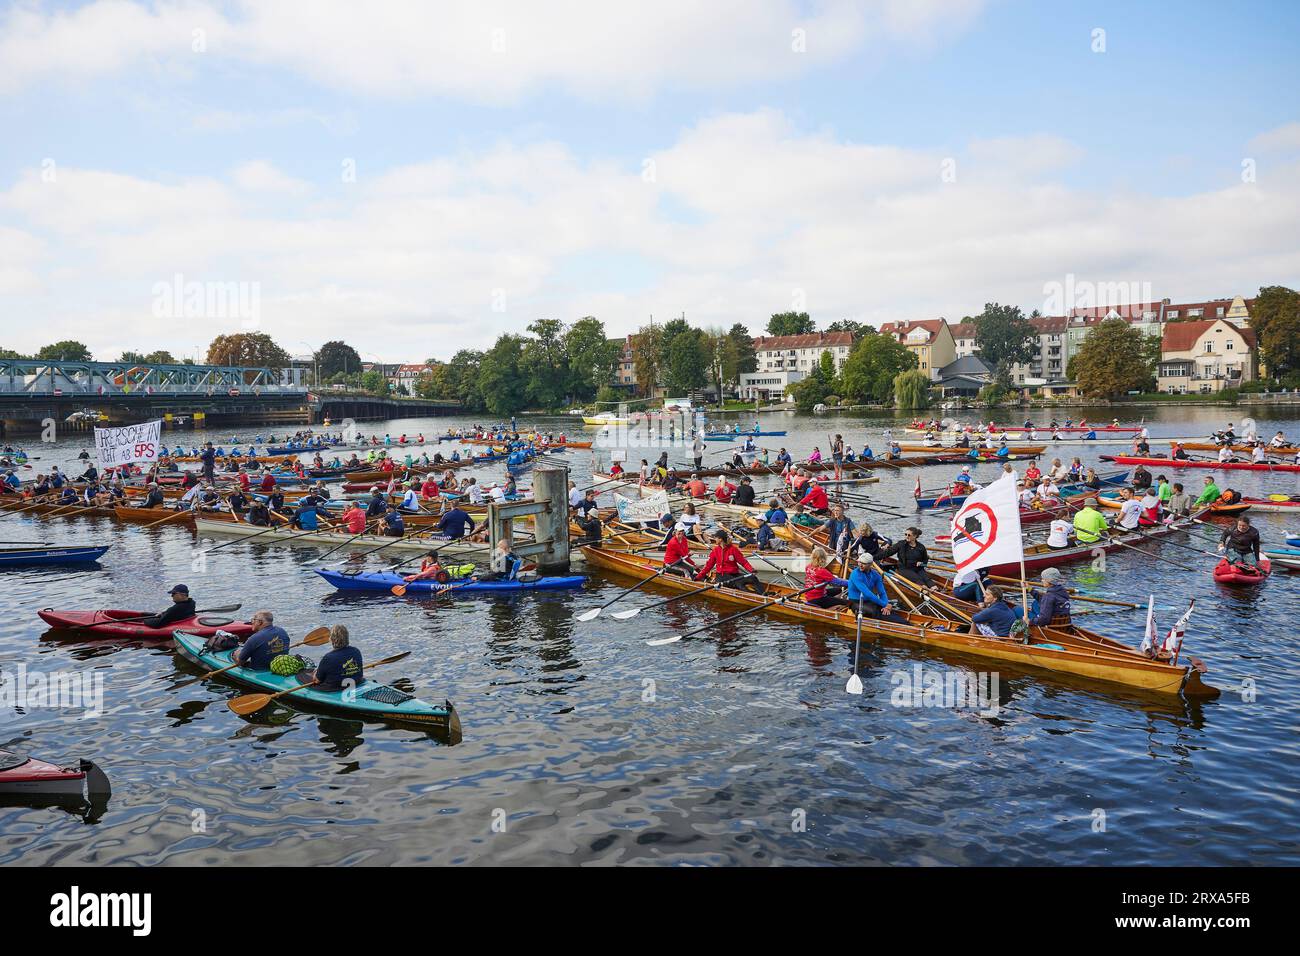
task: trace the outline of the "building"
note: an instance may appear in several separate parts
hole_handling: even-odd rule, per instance
[[[976,354],[975,333],[975,326],[973,322],[965,322],[950,326],[950,331],[954,338],[955,354],[958,359]]]
[[[969,398],[975,397],[984,386],[992,382],[994,376],[992,368],[977,355],[970,354],[960,357],[939,370],[938,384],[941,394],[944,398],[960,397]]]
[[[761,399],[765,400],[782,399],[790,387],[810,373],[818,366],[824,353],[829,352],[834,359],[836,372],[840,370],[851,352],[853,344],[853,334],[848,332],[825,332],[786,336],[760,336],[753,339],[756,358],[755,372],[740,375],[739,397],[744,400]]]
[[[608,343],[619,350],[612,383],[616,387],[635,391],[636,386],[635,361],[632,343],[633,338],[630,334],[621,339],[610,339]]]
[[[934,320],[889,322],[882,325],[879,330],[881,334],[889,335],[907,347],[917,357],[919,370],[927,374],[932,381],[938,381],[940,370],[957,359],[955,340],[950,327],[944,318]]]
[[[1157,391],[1172,393],[1213,393],[1254,379],[1256,371],[1256,337],[1252,329],[1239,327],[1228,321],[1226,316],[1200,320],[1170,321],[1165,326],[1161,342],[1161,359],[1157,372]]]
[[[406,394],[414,394],[416,381],[424,375],[433,373],[433,367],[427,364],[402,364],[395,367],[387,377],[390,385],[399,390],[404,388]]]

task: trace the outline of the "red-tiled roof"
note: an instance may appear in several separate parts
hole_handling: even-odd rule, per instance
[[[973,338],[975,334],[975,327],[973,323],[961,323],[954,325],[950,325],[950,332],[956,339]]]
[[[853,335],[849,332],[823,332],[799,335],[779,336],[760,336],[753,339],[755,351],[770,350],[846,347],[853,345]]]
[[[1039,334],[1059,334],[1067,330],[1068,318],[1064,316],[1039,316],[1028,320]]]
[[[1228,328],[1236,331],[1252,350],[1256,347],[1256,339],[1254,331],[1248,328],[1240,328],[1222,319],[1169,322],[1165,324],[1161,345],[1162,352],[1183,352],[1191,350],[1202,335],[1212,327],[1221,321]]]
[[[927,342],[933,342],[942,327],[947,322],[943,319],[927,320],[888,322],[881,325],[879,331],[883,334],[890,335],[901,341],[905,340],[912,332],[918,328],[924,329],[928,334]]]

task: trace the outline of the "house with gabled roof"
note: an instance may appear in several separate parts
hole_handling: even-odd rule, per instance
[[[924,372],[933,381],[938,381],[940,370],[957,359],[956,342],[951,329],[945,318],[934,320],[886,322],[880,326],[880,333],[893,337],[916,355],[918,362],[918,370]]]
[[[1160,392],[1206,394],[1237,386],[1256,377],[1257,365],[1257,344],[1254,330],[1237,326],[1224,318],[1166,322],[1161,342],[1161,359],[1157,371],[1157,387]]]

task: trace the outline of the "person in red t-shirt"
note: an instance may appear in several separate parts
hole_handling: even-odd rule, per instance
[[[699,475],[693,473],[690,480],[685,484],[684,489],[688,495],[694,498],[703,498],[707,497],[708,491],[706,484],[700,479]]]
[[[685,532],[684,528],[678,527],[673,532],[666,545],[663,563],[667,573],[688,576],[698,573],[698,569],[691,559],[690,541]]]
[[[1041,472],[1037,466],[1037,460],[1034,460],[1027,469],[1025,473],[1025,478],[1026,482],[1037,482],[1040,477],[1041,479]]]
[[[421,496],[425,499],[437,499],[440,495],[440,490],[436,480],[431,473],[426,477],[421,487]]]
[[[718,483],[715,487],[714,491],[714,495],[717,501],[721,503],[729,503],[737,490],[736,486],[727,481],[724,476],[719,476]]]
[[[247,492],[251,489],[251,482],[247,473],[242,471],[238,475],[238,483],[242,491]]]
[[[695,575],[695,580],[703,580],[712,572],[716,572],[718,583],[728,587],[748,590],[756,594],[763,594],[752,567],[739,549],[731,543],[728,533],[720,529],[714,536],[714,544],[705,567]]]
[[[808,491],[798,503],[812,511],[823,512],[829,508],[829,501],[826,492],[814,479]]]
[[[270,493],[276,488],[277,481],[273,473],[268,471],[264,475],[259,486],[262,493]]]
[[[353,501],[342,515],[341,519],[348,533],[355,535],[364,533],[367,523],[366,513]]]
[[[836,577],[826,566],[828,560],[826,551],[820,547],[815,547],[811,554],[805,572],[805,584],[806,592],[803,597],[805,603],[822,608],[849,607],[852,603],[828,592],[828,585],[847,585],[847,582]]]

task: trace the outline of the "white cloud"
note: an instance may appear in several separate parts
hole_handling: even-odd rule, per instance
[[[1252,138],[1246,146],[1249,150],[1267,153],[1293,154],[1300,153],[1300,122],[1290,122],[1258,135]]]
[[[260,160],[245,162],[232,171],[232,179],[237,186],[247,191],[278,193],[282,195],[300,196],[312,191],[308,182],[287,175],[268,162]]]
[[[780,112],[761,111],[700,121],[654,154],[658,181],[644,182],[641,169],[581,158],[561,144],[505,145],[478,152],[450,152],[419,164],[362,175],[356,184],[315,185],[309,193],[279,187],[283,173],[265,164],[245,165],[222,179],[161,180],[61,167],[55,184],[31,171],[0,192],[0,259],[19,271],[11,307],[31,320],[6,332],[5,348],[33,349],[58,336],[81,338],[105,355],[132,343],[187,353],[239,324],[216,319],[177,325],[150,316],[150,287],[181,272],[187,280],[256,282],[261,290],[262,327],[293,351],[306,339],[344,338],[388,360],[448,356],[459,347],[482,347],[540,317],[599,316],[613,335],[633,331],[647,316],[685,313],[696,324],[747,322],[754,329],[801,294],[818,320],[961,317],[994,300],[1034,307],[1048,280],[1149,281],[1155,294],[1189,298],[1251,292],[1264,283],[1294,283],[1300,269],[1293,224],[1300,219],[1300,165],[1280,166],[1259,182],[1181,196],[1097,195],[1055,182],[1053,168],[1076,155],[1073,145],[1037,135],[959,149],[957,182],[940,181],[940,153],[801,133]],[[1005,167],[996,177],[965,173],[1000,157]],[[505,312],[492,310],[497,290],[505,295]]]
[[[96,0],[74,11],[44,11],[30,4],[13,8],[0,26],[0,91],[17,89],[40,80],[82,80],[142,67],[201,71],[213,60],[286,69],[333,88],[381,97],[450,96],[481,102],[513,101],[546,85],[594,99],[650,96],[662,89],[718,88],[785,78],[841,60],[869,41],[883,47],[901,43],[928,44],[963,27],[979,12],[984,0],[823,0],[805,3],[794,0],[662,0],[648,4],[580,0],[411,3],[407,0],[371,0],[360,8],[350,0],[283,0],[271,4],[245,0],[231,13],[200,2],[161,2],[150,5],[124,0]],[[204,52],[194,51],[195,30],[203,30]]]

